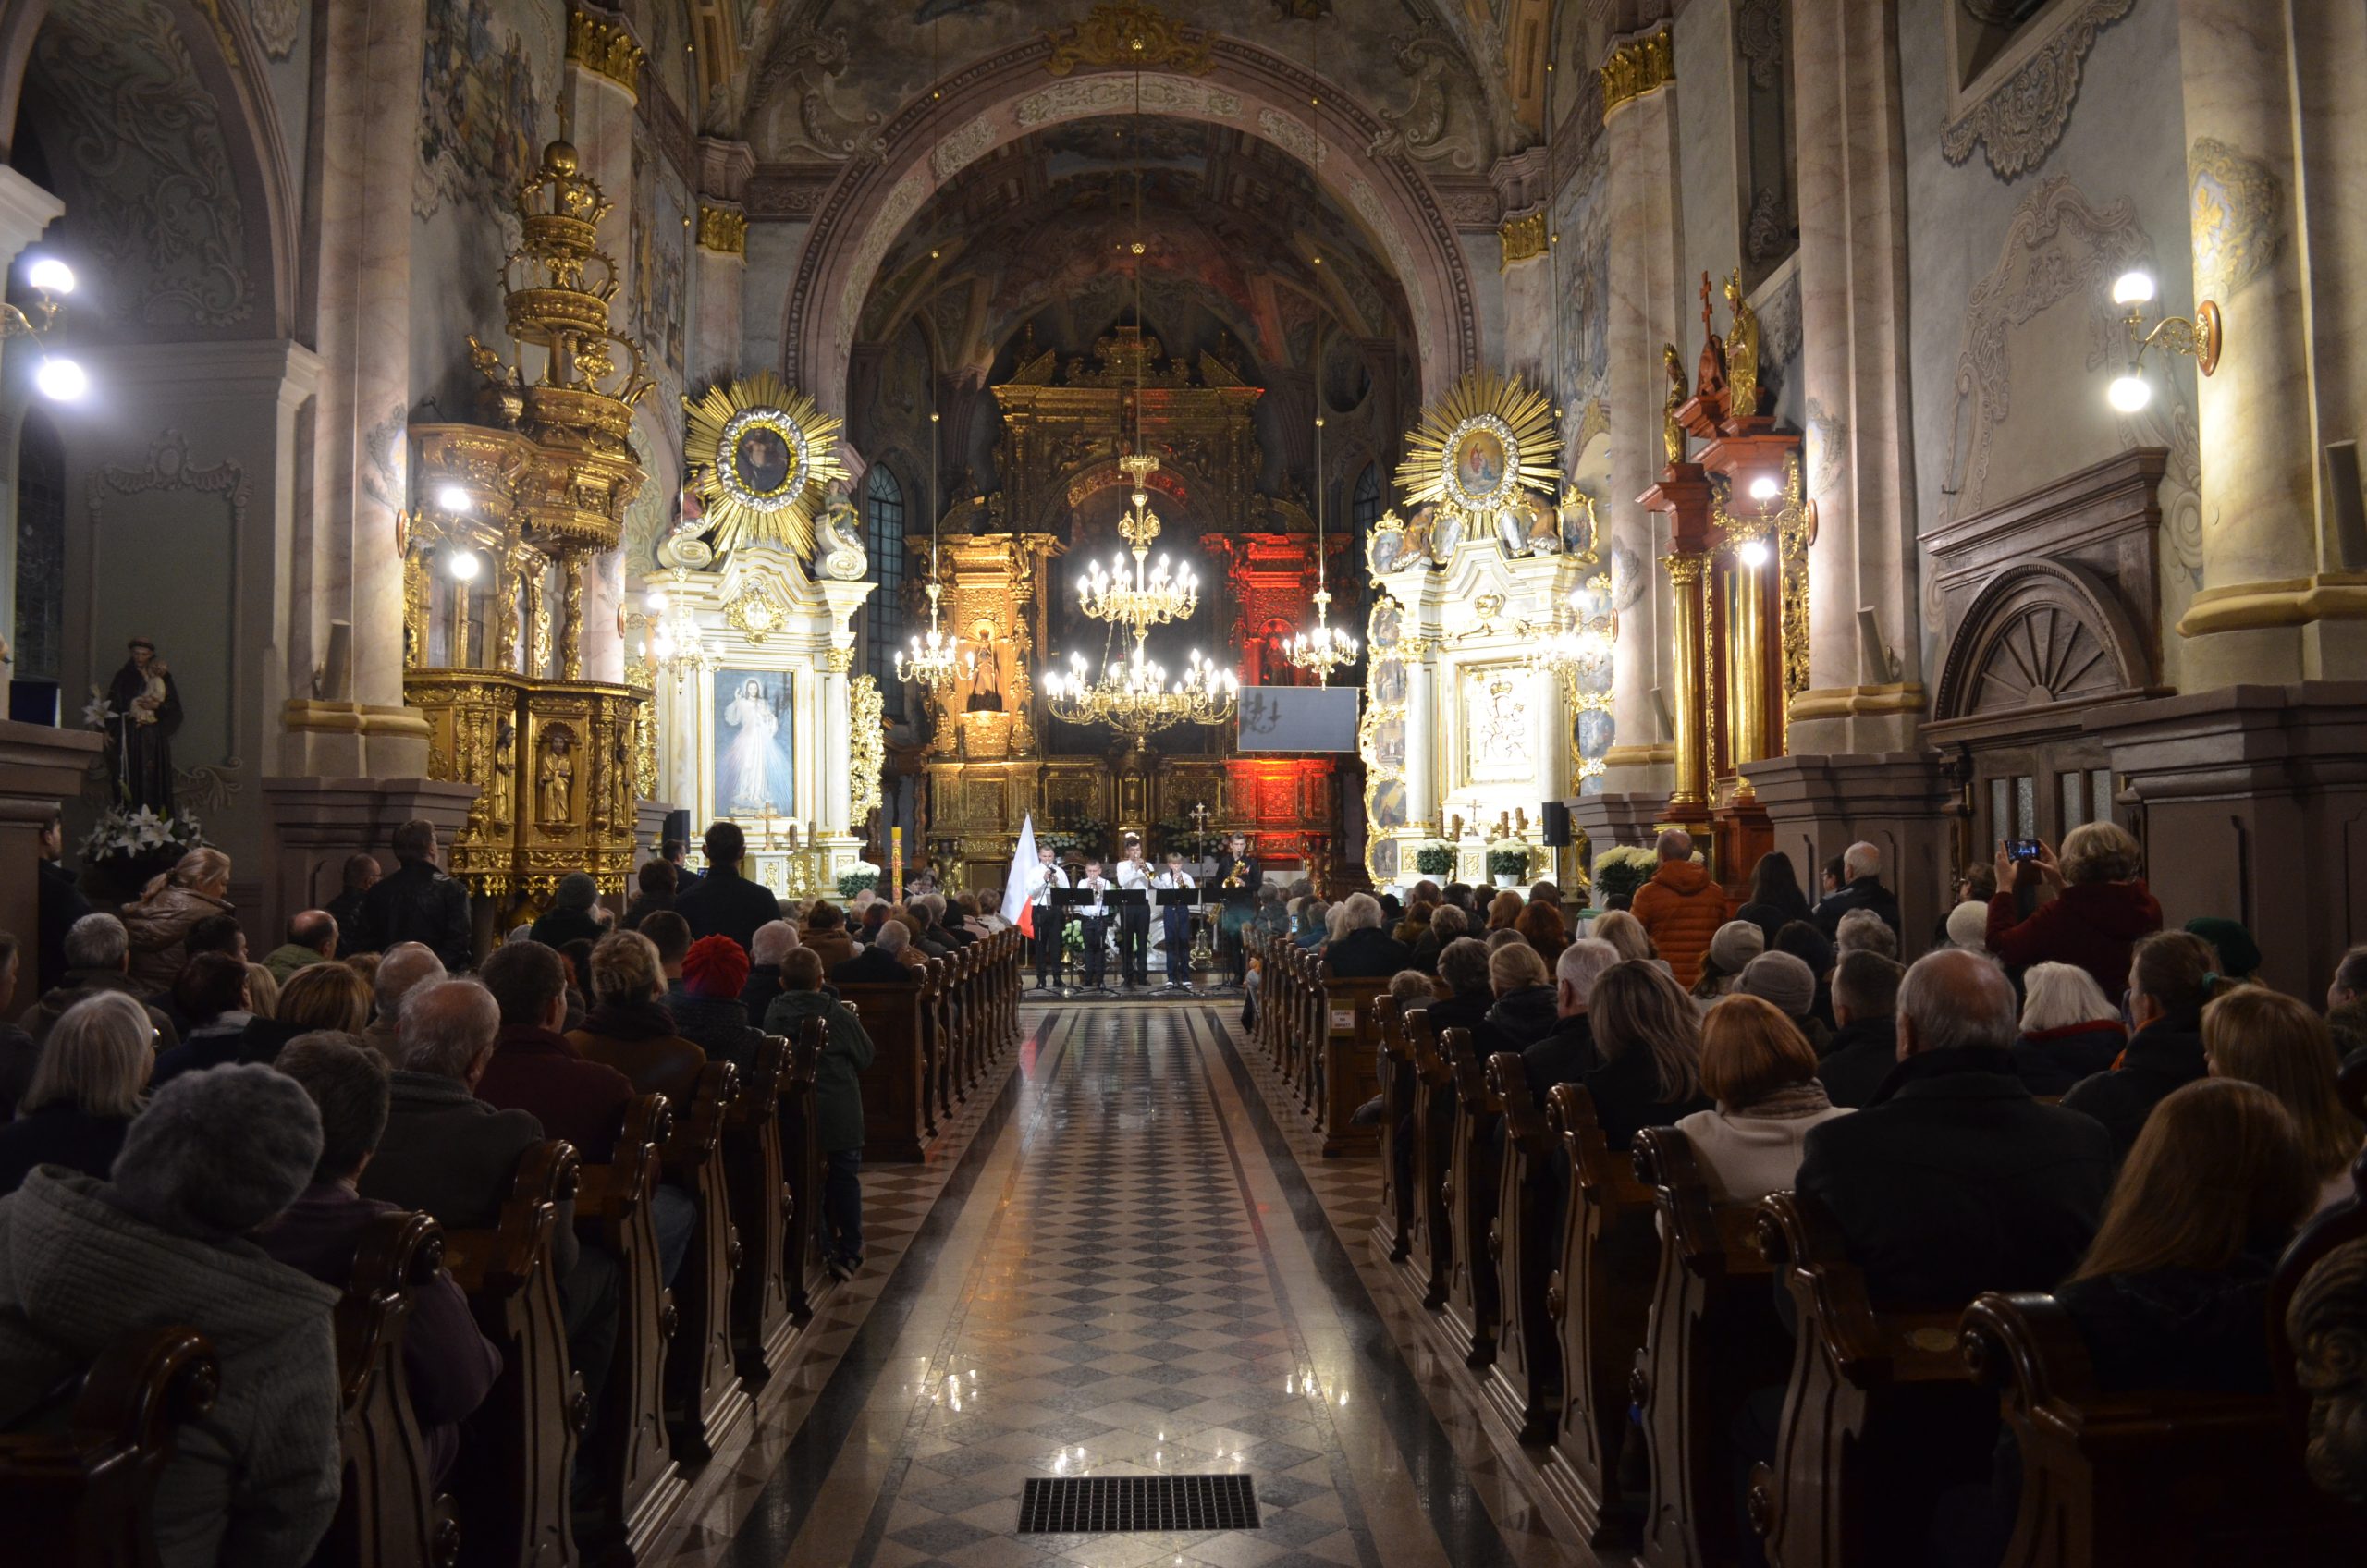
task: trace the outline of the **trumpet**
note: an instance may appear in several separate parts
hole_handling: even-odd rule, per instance
[[[1220,884],[1222,888],[1229,889],[1239,888],[1245,885],[1245,862],[1236,859],[1232,862],[1230,869]]]

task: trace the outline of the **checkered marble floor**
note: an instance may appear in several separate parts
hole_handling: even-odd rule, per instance
[[[693,1504],[651,1562],[848,1568],[1289,1568],[1580,1563],[1588,1555],[1535,1534],[1529,1501],[1495,1465],[1483,1436],[1425,1372],[1419,1334],[1400,1331],[1362,1235],[1377,1206],[1370,1160],[1323,1162],[1220,1008],[1061,1006],[1026,1009],[1015,1084],[979,1096],[931,1165],[865,1170],[867,1267],[826,1304],[796,1364],[765,1390],[752,1431],[702,1473]],[[1231,1472],[1255,1476],[1262,1520],[1257,1531],[1076,1537],[1015,1534],[1018,1496],[1029,1476]]]

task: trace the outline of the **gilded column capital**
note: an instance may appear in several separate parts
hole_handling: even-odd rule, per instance
[[[1673,583],[1679,587],[1689,587],[1700,582],[1709,565],[1710,557],[1705,552],[1673,552],[1662,558],[1662,563]]]
[[[1543,255],[1548,246],[1547,214],[1541,207],[1530,214],[1507,220],[1501,227],[1499,233],[1502,251],[1502,269],[1508,273],[1515,265]]]
[[[623,21],[578,9],[570,8],[565,58],[618,84],[637,100],[639,74],[646,55]]]
[[[1599,71],[1605,120],[1631,100],[1666,86],[1674,80],[1672,31],[1664,26],[1659,31],[1616,44]]]
[[[702,201],[699,205],[696,237],[699,249],[745,258],[748,218],[743,211],[734,206],[719,205]]]

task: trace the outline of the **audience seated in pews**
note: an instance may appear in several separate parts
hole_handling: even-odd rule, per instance
[[[1847,912],[1836,923],[1832,938],[1834,961],[1853,951],[1870,951],[1895,961],[1900,957],[1899,933],[1875,911],[1859,909]]]
[[[335,918],[323,910],[306,910],[290,918],[286,926],[286,940],[262,960],[276,982],[284,986],[298,971],[312,965],[333,961],[337,955],[339,934]]]
[[[555,950],[576,939],[596,942],[607,933],[594,913],[600,893],[596,880],[587,873],[577,871],[561,877],[553,892],[551,905],[534,921],[529,934],[531,939]]]
[[[15,1023],[0,1022],[0,1124],[14,1116],[39,1060],[40,1048],[31,1036]],[[0,932],[0,997],[13,997],[25,958],[17,938],[11,933]]]
[[[1410,946],[1408,966],[1434,977],[1438,973],[1440,954],[1445,945],[1467,934],[1468,915],[1461,907],[1442,902],[1431,912],[1419,935]]]
[[[1358,892],[1336,905],[1342,932],[1323,948],[1323,960],[1333,977],[1384,979],[1408,965],[1410,949],[1383,928],[1382,906],[1371,894]]]
[[[1743,970],[1764,951],[1765,937],[1758,925],[1738,917],[1722,925],[1711,938],[1689,994],[1705,1006],[1732,992]]]
[[[748,1021],[760,1023],[770,1002],[782,989],[778,965],[787,953],[803,945],[796,924],[779,919],[759,927],[751,940],[748,973],[739,997]]]
[[[2350,1169],[2367,1142],[2367,1130],[2341,1101],[2331,1031],[2322,1020],[2296,998],[2247,984],[2209,1003],[2202,1011],[2201,1038],[2209,1075],[2256,1084],[2275,1096],[2293,1120],[2316,1191],[2312,1210],[2321,1212],[2352,1195]]]
[[[746,842],[738,825],[720,819],[710,826],[702,839],[708,869],[697,884],[678,895],[674,908],[688,924],[692,937],[719,935],[730,937],[745,949],[751,945],[755,929],[779,916],[778,901],[768,888],[741,875]]]
[[[321,1031],[300,1035],[281,1050],[276,1067],[302,1088],[319,1112],[323,1148],[308,1185],[292,1205],[255,1238],[274,1259],[341,1291],[351,1277],[358,1247],[369,1221],[397,1206],[359,1195],[357,1181],[375,1152],[389,1118],[389,1070],[350,1033]],[[402,1349],[405,1380],[436,1482],[448,1476],[460,1452],[460,1424],[482,1403],[502,1368],[500,1352],[477,1328],[466,1296],[449,1275],[439,1271],[432,1283],[411,1290]]]
[[[2367,1049],[2367,945],[2349,949],[2338,962],[2325,996],[2326,1020],[2339,1053],[2347,1060]]]
[[[2194,916],[2184,923],[2183,929],[2211,944],[2216,956],[2214,969],[2223,978],[2237,982],[2250,982],[2263,962],[2263,954],[2249,930],[2238,921],[2221,916]]]
[[[1705,865],[1695,858],[1691,836],[1673,827],[1661,833],[1655,846],[1659,863],[1651,878],[1636,891],[1631,909],[1682,988],[1689,987],[1698,980],[1700,964],[1714,936],[1729,916],[1726,897]]]
[[[472,981],[445,979],[409,993],[404,1002],[399,1061],[389,1080],[389,1116],[377,1150],[358,1177],[361,1195],[426,1212],[450,1231],[497,1228],[522,1155],[547,1136],[540,1120],[525,1109],[497,1108],[473,1093],[492,1062],[503,1028],[501,1008],[486,986]],[[559,1286],[571,1359],[595,1411],[613,1356],[619,1323],[619,1265],[612,1255],[577,1243],[571,1199],[562,1204],[553,1235],[553,1272]]]
[[[1504,1046],[1485,1017],[1495,1002],[1490,979],[1490,955],[1484,942],[1467,936],[1452,941],[1441,953],[1439,983],[1443,995],[1429,1007],[1429,1019],[1435,1035],[1441,1035],[1446,1029],[1459,1027],[1472,1031],[1474,1047],[1483,1058]]]
[[[592,1006],[580,1027],[569,1033],[568,1042],[583,1060],[609,1066],[624,1076],[636,1092],[664,1094],[678,1109],[687,1109],[707,1056],[704,1050],[680,1035],[665,1002],[666,984],[661,949],[648,933],[648,925],[680,919],[675,915],[654,916],[642,932],[619,932],[603,938],[593,951],[591,962]]]
[[[1774,1005],[1808,1040],[1813,1052],[1821,1052],[1831,1042],[1831,1032],[1817,1013],[1818,978],[1805,962],[1787,952],[1764,953],[1750,962],[1737,979],[1735,994],[1757,997]]]
[[[1600,1065],[1583,1079],[1607,1145],[1615,1153],[1625,1151],[1642,1126],[1669,1124],[1711,1104],[1702,1092],[1699,1073],[1699,1011],[1673,978],[1651,962],[1624,961],[1603,971],[1592,988],[1588,1017]]]
[[[1813,920],[1813,911],[1798,882],[1796,869],[1787,853],[1771,851],[1761,856],[1754,867],[1749,897],[1735,914],[1735,919],[1754,925],[1761,934],[1761,951],[1772,947],[1782,926],[1794,920]]]
[[[2092,822],[2074,828],[2065,838],[2059,863],[2054,851],[2041,840],[2035,864],[2040,877],[2053,896],[2024,915],[2012,888],[2018,867],[2006,844],[2000,842],[1994,870],[2001,889],[1991,900],[1986,931],[1986,948],[2013,972],[2044,962],[2068,962],[2088,971],[2108,996],[2125,981],[2134,944],[2162,928],[2162,911],[2141,879],[2141,851],[2133,837],[2112,822]]]
[[[227,953],[201,953],[189,961],[172,986],[173,1011],[189,1025],[179,1045],[157,1055],[153,1080],[159,1086],[184,1073],[238,1060],[247,1027],[252,1018],[248,966]]]
[[[1946,950],[1925,956],[1907,972],[1896,999],[1899,1066],[1860,1112],[1822,1123],[1810,1133],[1796,1186],[1829,1209],[1876,1308],[1896,1305],[1960,1306],[1983,1291],[2044,1290],[2069,1272],[2093,1235],[2112,1178],[2115,1152],[2105,1129],[2072,1110],[2037,1104],[2014,1072],[2010,1049],[2017,1034],[2012,987],[1995,962],[1981,955]]]
[[[1854,1109],[1872,1101],[1899,1061],[1895,1008],[1905,968],[1876,953],[1851,953],[1835,966],[1831,984],[1832,1003],[1838,1024],[1819,1060],[1816,1073],[1833,1105]]]
[[[1534,1103],[1542,1106],[1552,1087],[1561,1083],[1581,1083],[1600,1062],[1591,1035],[1589,1013],[1592,994],[1599,978],[1620,960],[1617,949],[1606,941],[1583,937],[1565,947],[1555,964],[1554,1001],[1556,1017],[1551,1030],[1521,1047],[1523,1071]]]
[[[751,970],[748,953],[725,937],[705,937],[693,942],[682,960],[681,979],[669,986],[666,1001],[679,1036],[699,1047],[710,1060],[730,1060],[744,1073],[752,1068],[764,1036],[762,1031],[751,1025],[749,1011],[742,998]],[[759,929],[755,938],[761,949],[766,931],[774,927],[794,931],[783,921]]]
[[[1622,959],[1658,962],[1665,969],[1667,964],[1642,924],[1628,910],[1613,909],[1595,917],[1587,927],[1588,936],[1610,942],[1620,953]]]
[[[371,1019],[372,987],[354,968],[344,962],[325,962],[300,969],[285,986],[270,1017],[255,1016],[250,1020],[240,1044],[238,1060],[271,1064],[288,1042],[301,1035],[320,1031],[358,1036]]]
[[[27,1034],[38,1045],[67,1010],[92,995],[106,992],[127,995],[141,1004],[155,1032],[154,1046],[159,1052],[178,1044],[178,1031],[163,1011],[146,1000],[147,992],[132,981],[129,973],[129,936],[121,921],[113,914],[92,913],[81,917],[69,929],[62,942],[65,969],[57,984],[45,992],[22,1020]]]
[[[165,1568],[301,1568],[331,1522],[339,1496],[338,1382],[330,1317],[340,1292],[272,1259],[251,1241],[304,1192],[320,1157],[323,1133],[312,1101],[292,1080],[268,1068],[233,1064],[190,1075],[160,1090],[132,1123],[107,1179],[51,1168],[34,1171],[0,1211],[0,1425],[23,1421],[67,1375],[87,1366],[123,1333],[164,1324],[185,1324],[206,1335],[220,1364],[219,1387],[209,1412],[181,1427],[153,1494],[154,1560]],[[92,1002],[131,1026],[132,1009],[111,997]]]
[[[815,1081],[821,1145],[826,1164],[822,1217],[828,1231],[829,1267],[838,1279],[850,1279],[861,1265],[863,1247],[860,1167],[865,1129],[860,1076],[874,1060],[874,1046],[854,1010],[821,991],[821,959],[809,949],[792,949],[781,962],[783,991],[769,1006],[763,1025],[764,1034],[796,1039],[807,1020],[818,1017],[826,1021],[827,1041]]]
[[[1522,1050],[1551,1033],[1558,1021],[1557,993],[1545,960],[1527,941],[1515,940],[1490,951],[1488,958],[1489,983],[1494,999],[1484,1018],[1497,1041],[1496,1049]]]
[[[69,1008],[43,1044],[13,1120],[0,1126],[0,1195],[17,1191],[38,1165],[55,1165],[95,1178],[105,1179],[147,1091],[153,1064],[151,1026],[139,1002],[118,992],[99,991]]]
[[[435,954],[449,973],[458,974],[469,969],[474,952],[467,889],[437,867],[438,839],[433,823],[413,818],[396,828],[390,842],[399,868],[377,882],[362,900],[359,941],[363,949],[388,952],[402,943],[420,942]]]
[[[247,962],[245,966],[248,989],[248,1011],[251,1018],[271,1019],[276,1011],[279,988],[270,971],[260,963]]]
[[[2048,962],[2030,966],[2021,976],[2024,999],[2014,1056],[2017,1072],[2035,1096],[2061,1096],[2083,1078],[2109,1070],[2127,1045],[2128,1034],[2112,1001],[2086,970],[2069,963]]]
[[[910,931],[899,922],[884,919],[878,930],[855,956],[831,969],[828,978],[837,985],[888,984],[909,983],[916,979],[917,954],[908,959]]]
[[[1390,934],[1411,951],[1429,928],[1430,919],[1437,906],[1435,885],[1425,882],[1417,886],[1409,898],[1403,916]]]
[[[155,993],[169,988],[194,950],[187,942],[193,927],[209,917],[235,915],[226,895],[232,867],[228,856],[210,847],[190,851],[168,871],[150,880],[138,900],[125,907],[122,918],[130,941],[130,974],[134,982]],[[242,938],[239,955],[244,962]]]
[[[1712,1005],[1702,1021],[1699,1068],[1701,1089],[1714,1102],[1711,1109],[1686,1115],[1674,1125],[1686,1136],[1714,1201],[1748,1202],[1792,1186],[1810,1129],[1850,1111],[1832,1104],[1816,1075],[1817,1059],[1808,1040],[1777,1005],[1754,995],[1735,995]]]
[[[846,913],[828,901],[818,901],[809,909],[803,925],[800,944],[813,949],[821,962],[826,975],[854,956],[854,944],[848,933]],[[761,1013],[752,1005],[752,1016],[760,1017]]]
[[[1770,950],[1788,953],[1801,960],[1818,978],[1818,1015],[1829,1024],[1835,1023],[1831,1010],[1830,981],[1841,955],[1836,946],[1812,921],[1793,921],[1781,927]],[[1880,955],[1895,960],[1895,950]]]
[[[1834,884],[1816,906],[1814,923],[1828,938],[1837,940],[1839,924],[1845,915],[1859,909],[1872,912],[1896,935],[1900,932],[1900,915],[1895,894],[1881,883],[1882,854],[1878,846],[1862,841],[1851,844],[1839,859],[1838,868],[1828,876]],[[1895,943],[1887,957],[1897,957]]]
[[[1549,970],[1569,939],[1564,915],[1558,904],[1531,901],[1515,921],[1514,929],[1536,952]]]
[[[2138,942],[2126,977],[2128,1015],[2133,1031],[2114,1067],[2083,1079],[2065,1094],[2063,1104],[2100,1121],[2112,1134],[2116,1157],[2128,1151],[2152,1108],[2177,1087],[2203,1076],[2207,1070],[2200,1034],[2201,1011],[2225,986],[2211,968],[2214,956],[2207,942],[2182,931],[2155,933]]]
[[[421,943],[406,941],[383,954],[371,982],[374,1014],[361,1034],[363,1045],[376,1052],[392,1069],[400,1063],[399,1028],[406,998],[412,991],[448,978],[444,964],[432,949]]]
[[[673,911],[678,888],[678,871],[673,864],[661,855],[642,864],[636,874],[636,892],[618,923],[619,930],[636,930],[649,914],[661,911]]]
[[[1984,953],[1989,951],[1986,934],[1989,910],[1984,902],[1965,901],[1956,905],[1944,916],[1942,926],[1944,945],[1964,950]]]

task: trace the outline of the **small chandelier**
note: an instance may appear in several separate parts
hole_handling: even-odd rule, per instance
[[[1356,641],[1345,632],[1328,625],[1328,606],[1332,596],[1327,589],[1319,587],[1312,596],[1317,614],[1317,624],[1312,631],[1294,636],[1285,646],[1285,655],[1292,666],[1317,673],[1319,684],[1327,684],[1330,674],[1355,661],[1360,652]]]
[[[1228,721],[1237,710],[1238,677],[1193,652],[1182,678],[1170,685],[1164,667],[1147,656],[1145,633],[1137,631],[1133,651],[1124,660],[1105,665],[1098,679],[1089,677],[1083,655],[1072,654],[1068,674],[1048,674],[1043,684],[1047,708],[1057,717],[1070,723],[1106,726],[1134,738],[1135,750],[1142,751],[1148,737],[1184,722],[1212,725]]]
[[[1524,658],[1528,668],[1545,675],[1583,680],[1610,666],[1615,643],[1615,616],[1610,607],[1611,586],[1608,573],[1600,573],[1572,592],[1550,626],[1527,625],[1522,630],[1536,640]]]
[[[1131,547],[1131,566],[1124,556],[1113,557],[1108,570],[1096,560],[1078,582],[1079,608],[1088,618],[1110,621],[1140,634],[1151,626],[1190,618],[1198,604],[1198,586],[1196,574],[1187,563],[1172,568],[1163,554],[1154,565],[1148,561],[1149,546],[1161,531],[1160,518],[1150,508],[1147,475],[1158,468],[1157,457],[1138,452],[1122,459],[1119,465],[1133,477],[1132,511],[1119,521],[1119,535]]]
[[[652,583],[644,594],[644,635],[641,654],[653,668],[671,672],[678,689],[693,674],[713,670],[719,661],[716,651],[709,646],[687,601],[681,596],[690,574],[678,566],[668,573],[668,586]]]
[[[964,674],[963,658],[956,638],[940,626],[941,584],[933,580],[926,586],[930,604],[929,628],[925,635],[915,635],[909,640],[909,653],[898,655],[893,670],[899,682],[917,683],[931,691],[943,691]],[[970,655],[970,662],[975,666],[975,655]]]

